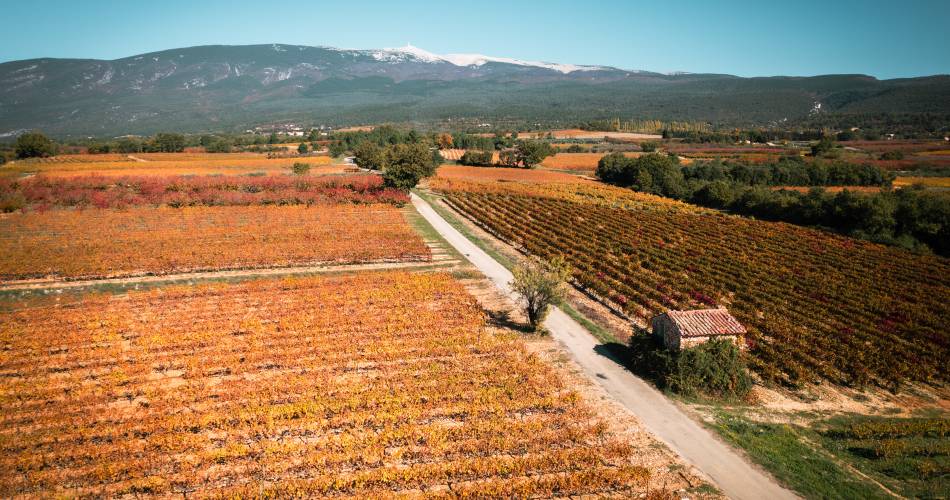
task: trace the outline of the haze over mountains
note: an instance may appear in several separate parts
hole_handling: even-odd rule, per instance
[[[950,113],[950,75],[880,81],[865,75],[745,78],[712,74],[669,74],[604,67],[536,62],[471,54],[436,55],[411,46],[396,49],[360,50],[273,44],[238,46],[203,46],[162,51],[109,61],[90,59],[34,59],[0,64],[0,135],[35,128],[57,135],[110,135],[171,130],[186,132],[241,129],[250,125],[283,120],[338,125],[385,121],[429,121],[455,119],[544,121],[566,123],[611,117],[706,121],[728,125],[760,125],[808,117],[820,102],[821,112],[845,114],[890,113]]]

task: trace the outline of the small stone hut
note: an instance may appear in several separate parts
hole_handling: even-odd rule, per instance
[[[673,350],[690,347],[704,343],[713,338],[727,339],[733,342],[740,348],[744,347],[743,341],[746,330],[725,308],[690,310],[683,311],[671,310],[652,318],[652,330],[654,337],[668,349]]]

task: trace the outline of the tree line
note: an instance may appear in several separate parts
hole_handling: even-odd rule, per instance
[[[547,142],[534,140],[517,140],[512,147],[500,151],[499,155],[498,166],[510,167],[533,168],[539,164],[546,158],[556,153],[556,149]],[[460,164],[471,166],[495,166],[494,151],[467,150],[459,160]]]
[[[806,192],[770,188],[774,184],[753,182],[754,177],[732,176],[724,165],[700,165],[690,170],[680,166],[675,156],[651,154],[631,159],[621,154],[609,154],[599,161],[596,176],[606,182],[644,192],[690,202],[699,205],[763,219],[824,228],[854,237],[919,251],[931,251],[950,258],[950,198],[944,193],[926,191],[918,187],[882,191],[878,193],[859,193],[849,189],[830,194],[821,186],[816,186]],[[849,169],[833,163],[812,168],[812,172],[829,171],[833,168]],[[853,173],[857,176],[864,172],[863,166],[854,166]],[[808,165],[803,164],[799,167],[806,172],[795,176],[804,180]],[[742,172],[753,172],[750,166]]]
[[[874,165],[849,163],[844,161],[822,161],[806,162],[800,156],[788,156],[770,164],[753,165],[740,162],[718,161],[698,161],[682,167],[685,181],[723,181],[736,184],[772,186],[874,186],[889,187],[896,176],[894,173]]]

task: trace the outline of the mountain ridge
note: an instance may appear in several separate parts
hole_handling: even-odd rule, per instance
[[[163,129],[194,131],[233,129],[278,120],[294,120],[339,125],[375,121],[428,121],[470,119],[574,122],[611,116],[704,121],[720,124],[762,124],[805,117],[820,103],[832,113],[950,112],[950,77],[944,75],[886,80],[867,75],[778,76],[745,78],[732,75],[676,72],[671,74],[600,66],[529,61],[476,54],[435,54],[410,45],[392,49],[348,49],[278,44],[252,45],[204,45],[139,54],[113,60],[42,58],[0,63],[0,135],[37,127],[59,135],[99,135],[152,132]]]

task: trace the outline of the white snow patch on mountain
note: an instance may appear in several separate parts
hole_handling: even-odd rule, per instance
[[[511,58],[496,57],[477,54],[454,54],[438,55],[408,44],[399,48],[388,48],[370,52],[373,58],[380,61],[397,62],[413,60],[430,63],[448,63],[462,67],[478,67],[490,62],[494,62],[542,68],[560,72],[566,74],[578,71],[593,71],[607,69],[602,66],[588,66],[568,64],[563,64],[535,61],[528,61]]]

